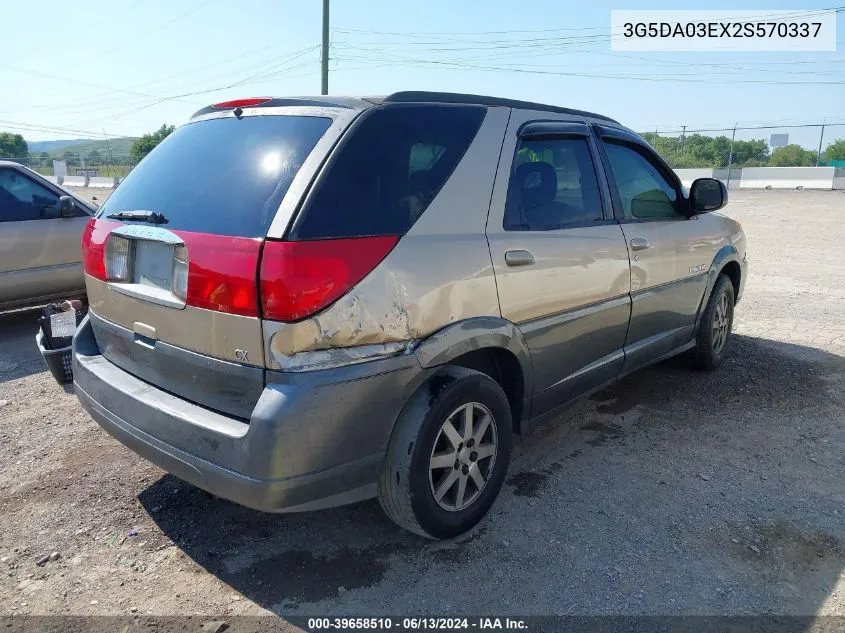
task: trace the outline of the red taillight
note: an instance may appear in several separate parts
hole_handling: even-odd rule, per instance
[[[105,245],[109,232],[122,225],[122,223],[92,218],[87,224],[83,233],[82,240],[83,265],[85,273],[100,280],[106,281],[105,260]]]
[[[186,243],[188,270],[186,305],[217,311],[248,316],[258,316],[258,306],[256,277],[261,246],[261,239],[225,236],[181,231],[173,231]]]
[[[302,319],[315,313],[334,302],[361,280],[381,262],[400,239],[395,236],[386,236],[294,242],[266,241],[262,257],[260,283],[263,318],[289,322]]]
[[[262,311],[265,318],[283,321],[296,321],[314,314],[334,302],[372,271],[394,247],[399,238],[394,236],[291,242],[267,241],[262,252],[260,239],[216,235],[183,231],[173,231],[184,241],[188,271],[185,301],[189,306],[244,316],[259,316],[257,280],[260,259],[260,286]],[[124,223],[92,219],[85,228],[82,240],[84,269],[87,274],[107,282],[105,259],[108,234]]]
[[[210,107],[221,109],[232,108],[239,108],[250,107],[264,104],[272,101],[272,98],[267,97],[263,98],[246,98],[227,101],[214,104]]]

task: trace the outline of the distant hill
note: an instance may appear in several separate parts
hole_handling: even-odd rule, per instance
[[[92,151],[97,150],[103,158],[107,157],[110,149],[112,155],[116,157],[120,156],[125,157],[129,155],[131,148],[136,138],[115,138],[108,140],[108,144],[104,139],[99,140],[93,139],[79,139],[68,144],[67,142],[55,142],[62,144],[57,144],[53,148],[44,150],[40,149],[33,149],[34,143],[30,145],[30,152],[36,152],[47,151],[51,156],[60,157],[66,151],[70,151],[83,157]]]
[[[91,141],[91,139],[63,139],[61,140],[35,141],[29,141],[28,143],[29,151],[33,153],[48,152],[60,147],[64,148],[82,143],[87,143]]]

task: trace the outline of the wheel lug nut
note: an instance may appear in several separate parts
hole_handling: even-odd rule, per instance
[[[478,452],[473,451],[470,455],[470,459],[473,463],[474,462],[476,461],[478,456],[477,453]]]
[[[454,469],[457,470],[460,468],[460,461],[456,459],[454,465]]]
[[[462,468],[462,473],[465,475],[467,475],[469,471],[469,467],[466,465],[465,464]]]
[[[474,439],[471,439],[467,441],[466,446],[471,448],[474,444]]]

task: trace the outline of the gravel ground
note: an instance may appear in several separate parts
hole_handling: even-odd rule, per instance
[[[65,187],[70,191],[76,195],[86,200],[95,202],[102,204],[109,196],[112,193],[113,189],[102,188],[78,187]]]
[[[34,345],[35,312],[0,316],[0,614],[295,614],[444,614],[497,612],[515,614],[845,614],[845,389],[845,266],[840,247],[845,241],[845,196],[840,192],[733,192],[727,212],[744,223],[752,272],[738,310],[730,356],[715,373],[695,373],[676,360],[647,369],[585,400],[518,443],[507,483],[489,518],[469,534],[453,541],[431,543],[403,533],[386,519],[375,501],[319,512],[286,516],[261,514],[209,496],[141,460],[97,427],[74,399],[51,380]],[[55,551],[57,559],[37,564]]]

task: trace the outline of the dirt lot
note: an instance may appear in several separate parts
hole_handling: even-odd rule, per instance
[[[694,373],[676,360],[648,369],[596,395],[519,442],[508,481],[487,522],[454,542],[433,543],[405,534],[386,520],[375,501],[317,513],[282,516],[261,514],[209,496],[142,461],[99,429],[82,410],[74,396],[55,386],[34,346],[34,312],[0,317],[0,614],[264,614],[442,614],[499,612],[517,614],[845,614],[845,258],[845,194],[829,192],[732,192],[728,213],[742,221],[748,236],[751,274],[739,309],[729,359],[717,373]],[[35,562],[54,551],[60,557],[39,567]]]

